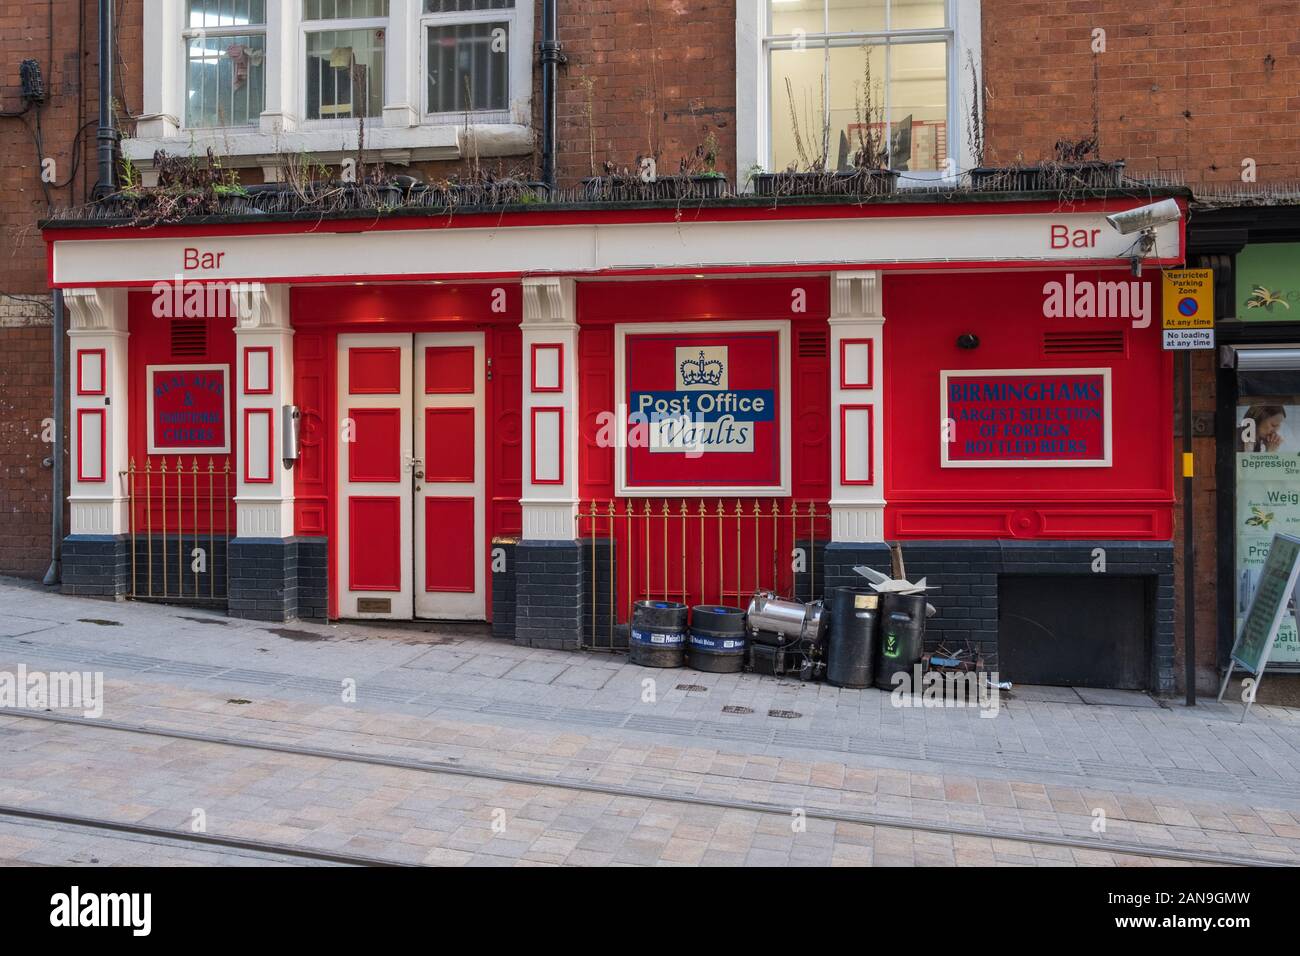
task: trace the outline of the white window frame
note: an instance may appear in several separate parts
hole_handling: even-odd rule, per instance
[[[359,124],[355,118],[306,120],[306,32],[334,28],[370,28],[383,18],[304,22],[301,0],[266,0],[264,109],[256,125],[233,127],[185,127],[187,6],[184,0],[143,0],[143,74],[154,79],[144,85],[142,115],[137,118],[135,134],[122,142],[123,154],[142,170],[147,184],[152,178],[152,157],[157,150],[202,156],[209,147],[232,166],[262,166],[271,179],[278,175],[277,155],[306,152],[322,162],[333,163],[356,153]],[[459,160],[465,154],[464,114],[425,115],[423,28],[426,21],[453,18],[462,22],[485,14],[484,20],[511,21],[510,109],[471,113],[471,129],[482,127],[486,135],[473,138],[473,149],[482,157],[524,157],[533,155],[532,110],[535,21],[533,0],[517,0],[514,9],[456,14],[423,14],[423,0],[390,0],[385,39],[384,103],[382,115],[365,118],[365,152],[381,156],[390,164],[432,160]]]
[[[262,66],[264,87],[262,94],[263,110],[266,105],[267,91],[270,81],[269,73],[270,19],[271,13],[269,0],[266,9],[266,20],[256,25],[240,25],[209,27],[189,27],[187,19],[188,0],[180,0],[180,18],[181,22],[179,59],[181,88],[180,97],[180,128],[187,130],[244,130],[258,127],[261,116],[253,118],[253,122],[232,126],[202,126],[190,127],[185,124],[188,104],[186,87],[188,83],[188,53],[189,41],[196,37],[224,37],[261,35],[264,39],[263,62]]]
[[[388,69],[389,43],[392,38],[393,4],[390,0],[388,17],[378,17],[308,20],[302,16],[303,0],[281,0],[292,4],[298,21],[296,58],[297,68],[293,85],[296,92],[295,106],[304,130],[323,129],[356,128],[359,117],[308,119],[307,54],[306,50],[308,34],[344,30],[384,30],[384,58],[383,95],[379,114],[366,116],[364,122],[368,133],[371,127],[384,123],[384,113],[389,103],[389,87],[391,78]]]
[[[973,58],[976,77],[982,77],[981,55],[980,0],[946,0],[946,27],[885,32],[835,33],[828,36],[858,43],[887,38],[893,43],[946,41],[948,78],[947,137],[949,160],[946,170],[902,172],[897,182],[900,188],[927,186],[954,180],[957,174],[970,166],[970,138],[965,117],[969,115],[970,86],[968,55]],[[744,188],[753,167],[770,170],[770,52],[774,45],[768,33],[769,0],[736,0],[737,83],[737,148],[736,165],[738,186]]]
[[[469,112],[471,119],[483,123],[509,123],[519,110],[519,104],[528,102],[531,92],[531,51],[529,43],[517,43],[520,32],[521,6],[528,9],[527,19],[531,23],[532,0],[514,0],[514,6],[507,9],[500,9],[420,15],[416,41],[419,49],[420,76],[419,95],[420,111],[424,122],[435,124],[457,123],[464,124],[465,112],[430,112],[427,94],[428,52],[426,29],[431,26],[443,26],[498,22],[507,22],[508,92],[506,109],[500,110],[481,110]],[[422,11],[423,0],[415,0]]]

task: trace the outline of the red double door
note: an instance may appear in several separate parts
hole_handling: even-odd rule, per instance
[[[482,620],[485,616],[485,353],[483,332],[383,333],[338,336],[339,427],[338,444],[339,615],[346,618]]]

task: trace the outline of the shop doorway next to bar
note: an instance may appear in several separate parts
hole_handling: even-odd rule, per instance
[[[341,334],[338,340],[338,444],[339,614],[343,618],[396,619],[483,620],[486,615],[485,558],[484,337],[482,332],[424,333]]]

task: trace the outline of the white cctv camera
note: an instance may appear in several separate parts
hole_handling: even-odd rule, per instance
[[[1182,214],[1177,202],[1171,199],[1165,200],[1107,216],[1106,221],[1123,235],[1149,230],[1181,220]]]

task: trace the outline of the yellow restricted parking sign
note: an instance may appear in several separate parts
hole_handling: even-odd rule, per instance
[[[1163,272],[1163,328],[1168,330],[1179,329],[1212,329],[1214,325],[1213,304],[1213,271],[1209,269],[1186,269],[1182,270],[1167,270]]]

